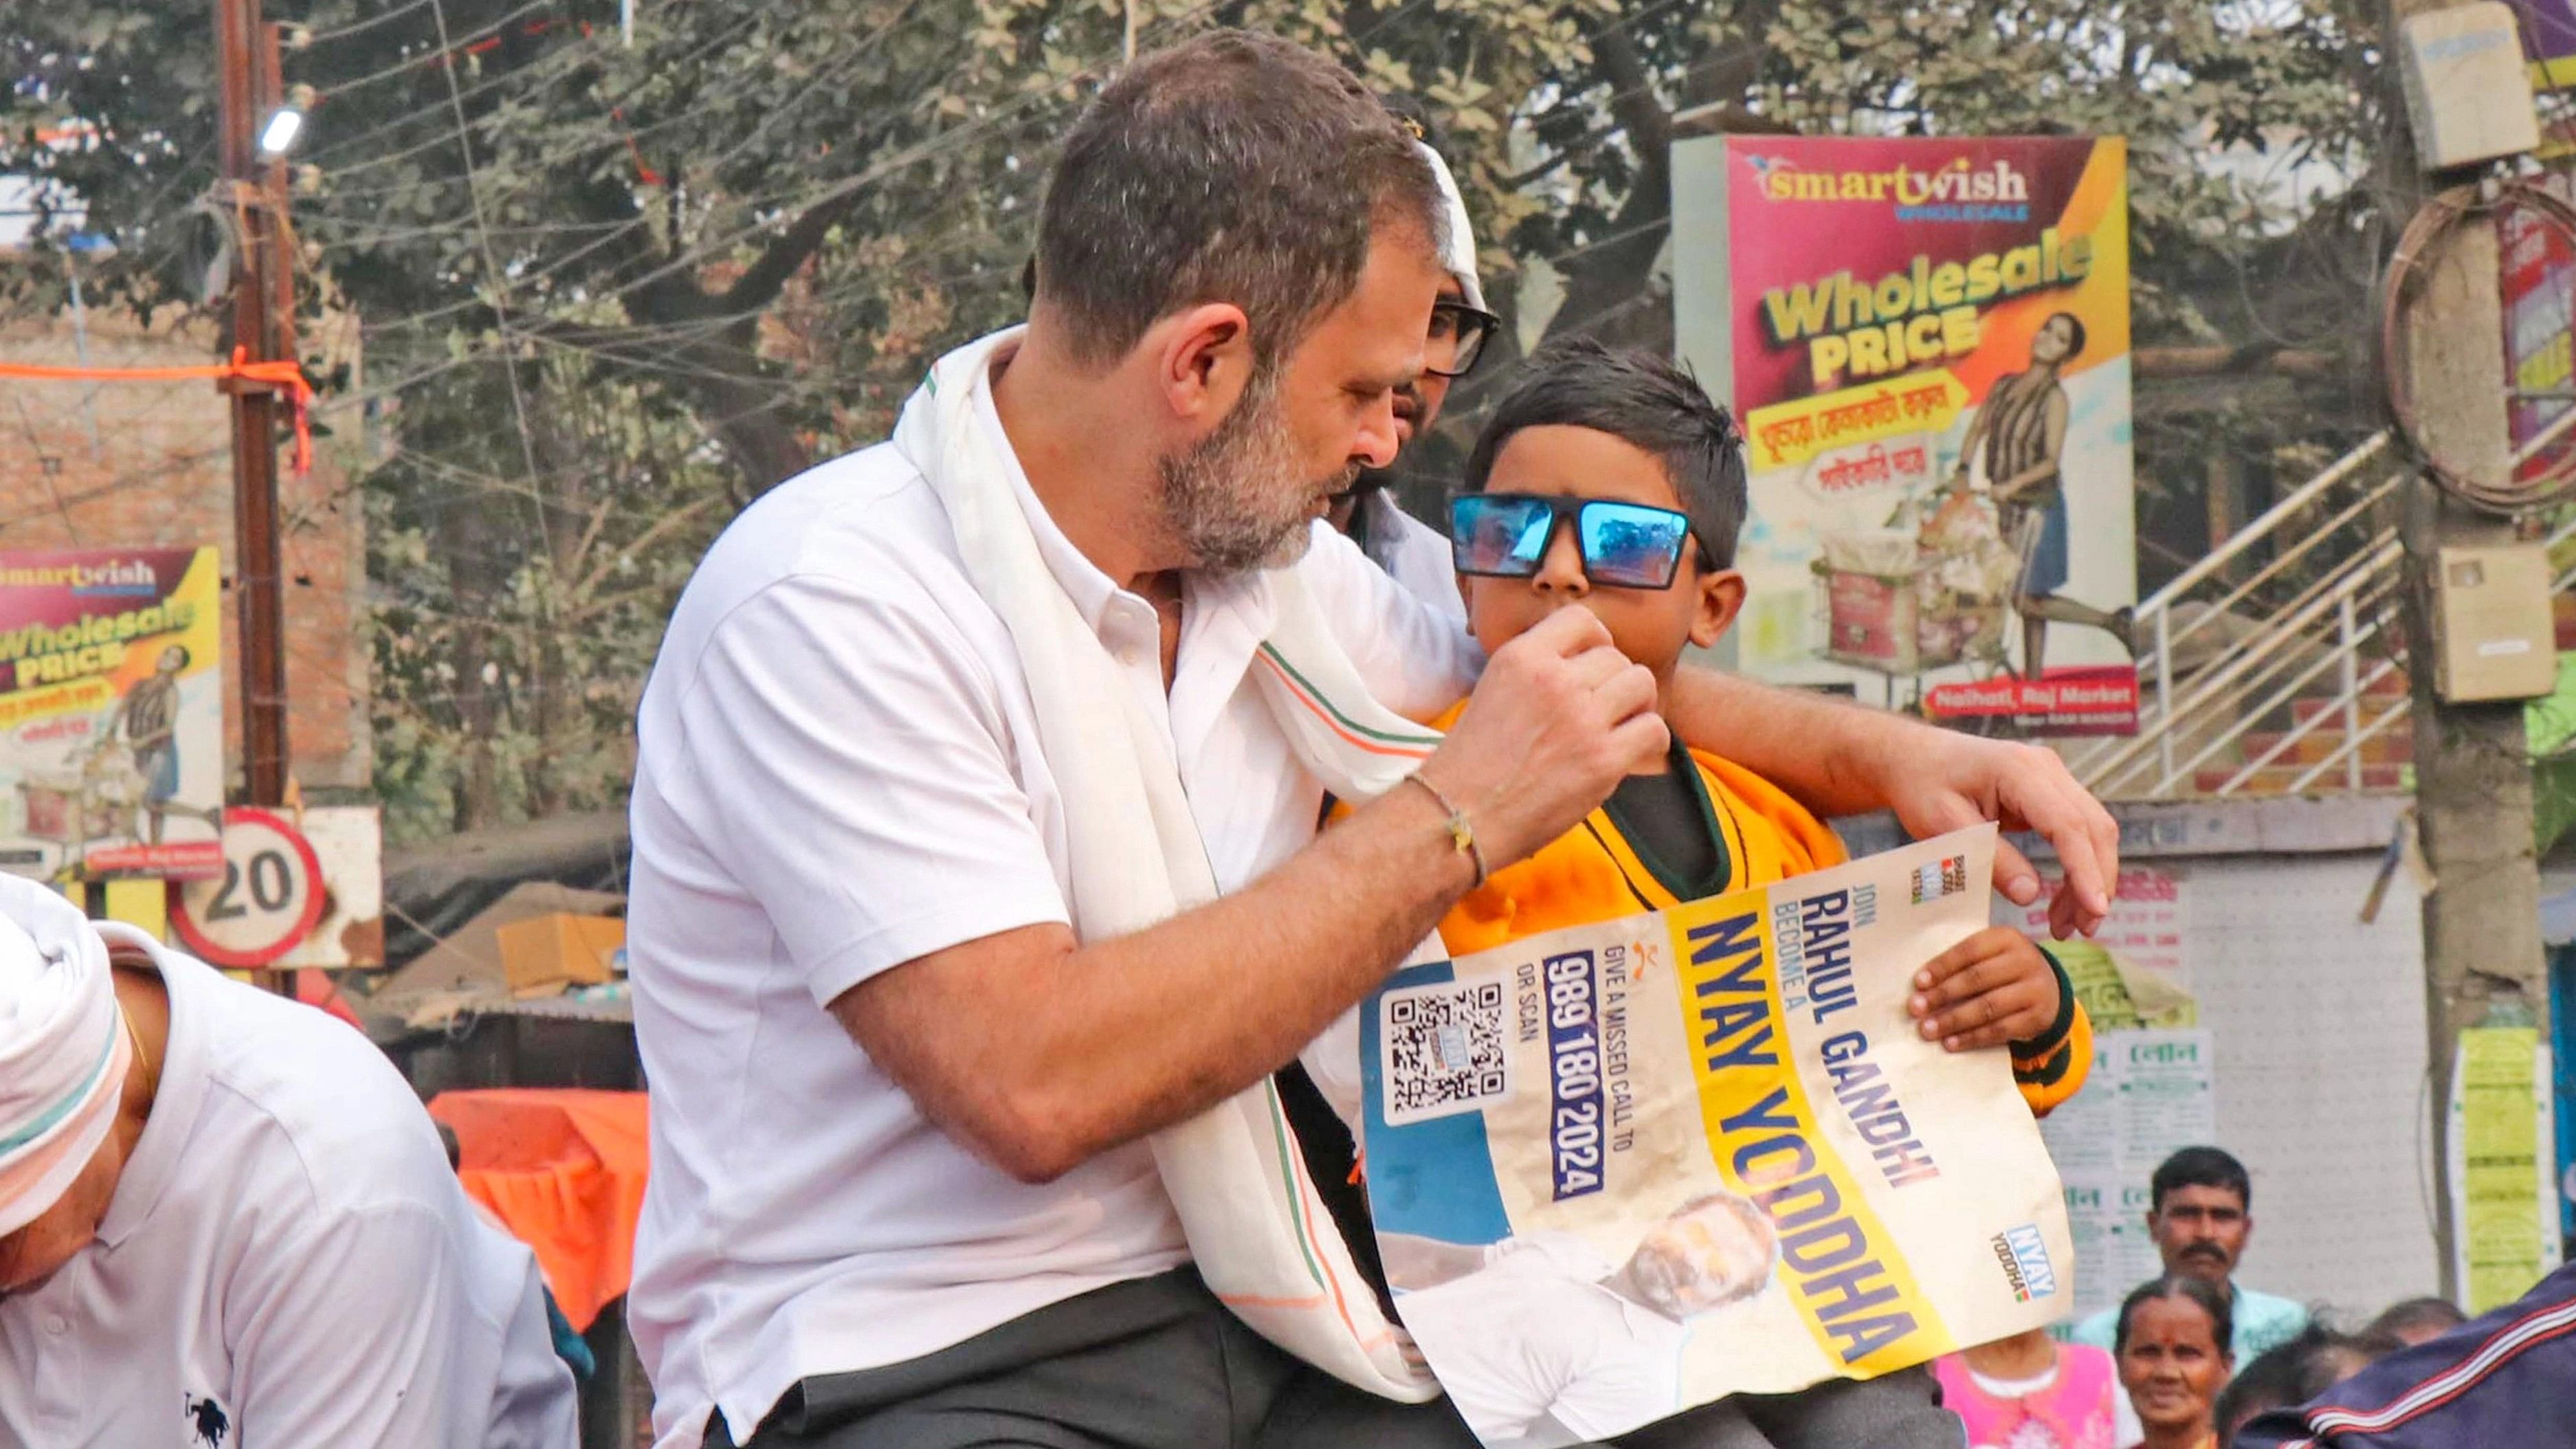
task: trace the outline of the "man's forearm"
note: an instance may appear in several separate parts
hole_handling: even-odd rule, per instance
[[[1472,883],[1474,867],[1456,851],[1427,792],[1404,786],[1361,810],[1247,888],[1130,935],[1075,948],[1062,928],[1034,928],[940,952],[864,983],[833,1004],[845,1025],[943,1127],[1019,1177],[1047,1179],[1098,1153],[1194,1115],[1279,1069],[1380,981]],[[1025,939],[1040,930],[1054,933],[1052,949]]]
[[[2050,904],[2051,927],[2059,937],[2094,930],[2107,913],[2117,875],[2119,827],[2055,754],[2038,746],[1975,738],[1881,712],[1690,667],[1678,671],[1664,702],[1669,725],[1685,742],[1715,752],[1778,784],[1820,816],[1838,816],[1887,809],[1918,839],[1992,820],[2008,831],[2031,829],[2049,841],[2064,871],[2064,887]],[[2028,859],[2008,841],[1997,846],[1995,888],[2020,905],[2039,900],[2042,880]]]
[[[1890,803],[1877,766],[1906,750],[1908,737],[1937,737],[1934,727],[1805,692],[1760,684],[1705,668],[1685,666],[1678,670],[1666,699],[1667,723],[1688,744],[1712,751],[1777,784],[1821,816],[1854,815],[1888,807]]]

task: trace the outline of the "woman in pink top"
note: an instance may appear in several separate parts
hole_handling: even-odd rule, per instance
[[[2115,1371],[2111,1355],[2095,1347],[2057,1343],[2043,1330],[2034,1330],[1943,1358],[1935,1366],[1945,1404],[1965,1421],[1969,1449],[2118,1449],[2114,1424]]]

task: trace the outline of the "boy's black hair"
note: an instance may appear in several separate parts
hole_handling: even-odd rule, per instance
[[[2160,1211],[2168,1194],[2178,1188],[2197,1186],[2232,1190],[2239,1196],[2241,1208],[2251,1211],[2250,1177],[2240,1160],[2214,1146],[2189,1146],[2175,1152],[2156,1168],[2151,1178],[2151,1206]]]
[[[2129,1340],[2131,1322],[2138,1308],[2151,1301],[2180,1298],[2196,1303],[2210,1317],[2213,1327],[2213,1341],[2222,1355],[2230,1350],[2233,1325],[2231,1303],[2216,1286],[2191,1275],[2169,1274],[2140,1285],[2124,1299],[2115,1318],[2114,1356],[2122,1355]]]
[[[2467,1315],[2449,1300],[2437,1297],[2418,1297],[2404,1300],[2390,1306],[2373,1319],[2364,1331],[2366,1335],[2397,1337],[2411,1330],[2431,1329],[2437,1334],[2459,1327],[2468,1321]]]
[[[2297,1336],[2258,1355],[2238,1368],[2216,1401],[2212,1418],[2223,1445],[2233,1443],[2236,1431],[2252,1418],[2275,1409],[2301,1407],[2390,1350],[2388,1345],[2367,1335],[2349,1335],[2312,1320]]]
[[[1518,371],[1477,438],[1465,468],[1464,487],[1470,493],[1484,491],[1494,461],[1514,433],[1538,426],[1574,426],[1610,434],[1658,457],[1701,546],[1707,568],[1731,568],[1747,507],[1747,476],[1742,438],[1727,408],[1713,400],[1686,370],[1643,351],[1614,351],[1591,339],[1578,338],[1552,343],[1531,356]]]

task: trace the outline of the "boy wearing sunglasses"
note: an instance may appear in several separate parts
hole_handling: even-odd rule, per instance
[[[1472,631],[1490,652],[1564,607],[1587,607],[1606,625],[1619,652],[1650,669],[1667,691],[1686,645],[1714,646],[1738,615],[1747,587],[1731,563],[1747,503],[1743,446],[1730,418],[1690,377],[1662,360],[1575,340],[1543,350],[1527,364],[1476,442],[1452,516],[1455,565],[1464,582]],[[1661,772],[1631,777],[1579,827],[1523,861],[1497,870],[1441,922],[1442,938],[1455,955],[1485,950],[1549,930],[1606,920],[1770,883],[1844,861],[1844,847],[1830,830],[1766,779],[1675,740]],[[1995,926],[1958,945],[1917,974],[1916,1018],[1962,1003],[1975,1028],[1944,1040],[1951,1051],[2009,1044],[2017,1084],[2039,1114],[2075,1092],[2090,1065],[2090,1029],[2061,970],[2021,931]],[[1621,1437],[1631,1449],[1695,1446],[1957,1446],[1960,1431],[1925,1369],[1865,1382],[1832,1380],[1792,1395],[1733,1397]],[[1634,1344],[1591,1340],[1525,1354],[1512,1333],[1494,1332],[1495,1372],[1519,1377],[1541,1362],[1565,1382],[1516,1386],[1578,1420],[1606,1383],[1635,1375]]]

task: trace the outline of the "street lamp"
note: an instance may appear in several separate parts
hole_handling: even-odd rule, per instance
[[[257,141],[257,150],[260,157],[272,159],[284,156],[293,146],[299,137],[314,97],[312,86],[300,84],[290,89],[285,100],[265,121]]]
[[[271,114],[260,133],[257,144],[258,151],[264,157],[280,157],[290,149],[301,130],[304,118],[300,111],[290,106],[280,108]]]

